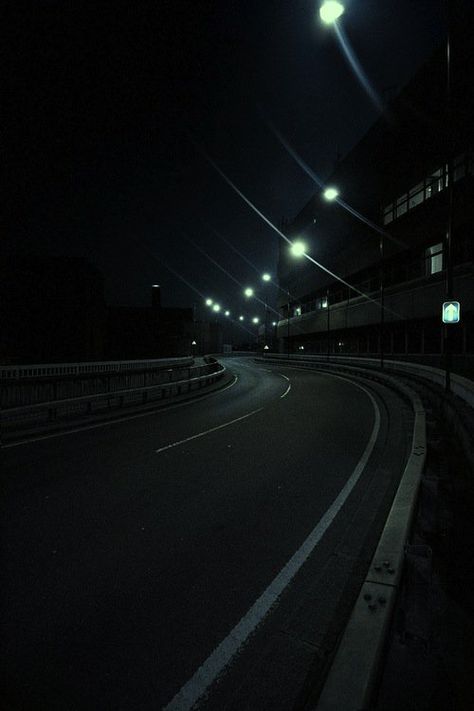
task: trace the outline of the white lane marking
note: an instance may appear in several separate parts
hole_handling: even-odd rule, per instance
[[[356,467],[337,497],[301,546],[245,615],[185,684],[170,702],[164,707],[164,711],[189,711],[197,702],[228,665],[237,652],[259,625],[285,589],[313,551],[335,518],[359,479],[370,457],[376,442],[380,427],[380,410],[375,400],[369,391],[361,385],[348,381],[368,394],[374,408],[375,418],[373,430],[366,447]]]
[[[159,453],[168,449],[173,448],[193,440],[204,436],[210,433],[226,427],[237,422],[245,419],[261,411],[265,408],[261,407],[244,415],[222,424],[197,434],[176,442],[167,445],[156,450],[154,452]]]
[[[289,384],[287,389],[280,397],[280,399],[285,397],[289,392],[291,389],[291,384]],[[290,382],[288,377],[281,373],[278,373],[278,376],[279,375],[289,382]]]
[[[18,442],[3,444],[1,449],[4,449],[21,446],[43,440],[65,436],[89,430],[112,425],[139,418],[166,413],[177,408],[196,404],[207,398],[222,392],[232,387],[237,383],[239,376],[234,374],[234,381],[222,389],[211,392],[187,401],[154,410],[114,419],[109,421],[89,425],[62,432],[53,433],[23,440]]]

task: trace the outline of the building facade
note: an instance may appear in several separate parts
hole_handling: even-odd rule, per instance
[[[279,285],[288,293],[279,300],[280,319],[277,332],[280,351],[366,355],[418,360],[440,366],[448,349],[453,355],[453,369],[472,374],[474,346],[474,273],[473,269],[474,185],[473,48],[462,25],[451,27],[451,52],[448,81],[446,46],[439,49],[391,104],[358,145],[341,161],[326,183],[337,188],[341,196],[330,203],[318,192],[286,228],[290,240],[301,238],[308,246],[308,253],[323,269],[306,259],[296,260],[282,242],[279,263]],[[461,323],[444,327],[441,320],[442,303],[453,299],[461,303]]]

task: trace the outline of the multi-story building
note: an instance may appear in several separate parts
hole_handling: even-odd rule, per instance
[[[474,194],[474,111],[473,43],[461,26],[452,28],[449,74],[445,46],[438,50],[390,105],[368,133],[338,165],[326,183],[337,188],[340,198],[328,202],[319,191],[285,229],[290,240],[303,239],[311,257],[331,273],[304,259],[296,260],[282,241],[279,264],[279,282],[289,297],[280,294],[279,307],[281,315],[277,332],[281,352],[349,353],[419,360],[441,366],[448,338],[454,369],[470,373],[474,368],[474,272],[473,268]],[[461,302],[461,323],[442,326],[442,303],[452,299]]]

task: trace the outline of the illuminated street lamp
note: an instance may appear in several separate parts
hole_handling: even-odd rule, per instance
[[[254,294],[254,289],[250,287],[246,287],[244,291],[244,294],[246,298],[251,298]]]
[[[265,282],[270,282],[271,280],[271,275],[269,273],[266,273],[262,274],[262,280]]]
[[[212,306],[213,302],[213,300],[209,298],[208,297],[205,301],[206,305],[208,306]]]
[[[217,313],[218,312],[222,309],[221,308],[219,304],[215,303],[212,307],[213,311]]]
[[[325,24],[330,25],[334,23],[344,12],[344,6],[340,3],[335,0],[326,0],[321,4],[319,12],[321,19]]]
[[[230,316],[230,311],[228,310],[225,311],[225,316],[228,317]]]
[[[260,319],[257,317],[253,317],[252,319],[252,323],[257,324],[259,323]]]
[[[323,191],[323,196],[326,200],[330,202],[335,200],[339,195],[339,191],[336,188],[332,187],[328,187]]]
[[[300,257],[304,256],[307,250],[306,244],[303,242],[299,240],[297,240],[291,244],[290,251],[292,255],[296,257]]]
[[[239,316],[239,321],[242,321],[240,322],[244,321],[244,316],[242,315]]]
[[[290,252],[294,257],[299,258],[306,255],[307,250],[307,246],[302,240],[297,240],[291,244],[290,248]],[[287,292],[287,352],[288,360],[290,357],[290,292],[288,287]]]

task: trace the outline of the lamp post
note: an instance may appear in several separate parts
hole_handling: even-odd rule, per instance
[[[384,253],[385,247],[384,238],[385,234],[384,230],[379,230],[379,243],[380,265],[379,274],[380,288],[380,313],[379,336],[379,344],[380,366],[383,370],[384,366],[384,313],[385,309],[384,302],[384,276],[385,268],[384,260],[385,258]],[[339,191],[334,186],[327,186],[322,194],[325,200],[331,202],[335,200],[339,197]],[[329,298],[327,302],[328,308],[328,344],[329,342]],[[329,358],[329,344],[328,346],[328,360]]]
[[[253,317],[252,319],[252,323],[256,325],[256,345],[258,351],[258,325],[260,321],[261,320],[257,317]]]
[[[451,63],[452,49],[452,40],[451,31],[453,19],[453,10],[451,2],[447,0],[447,25],[446,48],[446,122],[448,134],[447,139],[448,150],[447,173],[448,202],[446,230],[444,243],[445,249],[445,292],[447,301],[451,301],[453,297],[453,254],[452,239],[453,225],[454,191],[453,156],[454,145],[452,125],[453,119],[451,87],[452,83]],[[443,324],[444,333],[445,391],[450,393],[451,387],[452,349],[452,332],[453,324]]]
[[[265,316],[264,323],[264,339],[266,344],[267,338],[267,325],[268,317],[267,296],[268,296],[266,287],[263,291],[264,301]],[[266,272],[262,274],[262,281],[268,284],[271,280],[271,275]]]
[[[290,244],[290,254],[295,257],[298,258],[304,257],[307,251],[307,247],[305,243],[301,240],[297,240]],[[287,356],[290,360],[290,350],[291,352],[290,343],[290,292],[288,286],[287,291]]]

